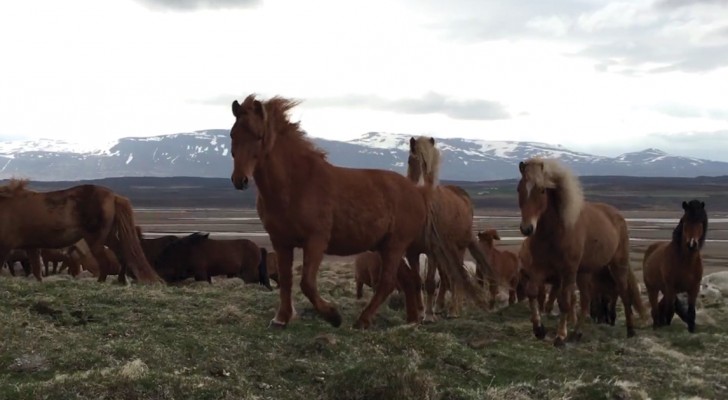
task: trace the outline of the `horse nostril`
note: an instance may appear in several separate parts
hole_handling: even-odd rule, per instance
[[[531,225],[529,225],[525,227],[524,226],[520,226],[520,230],[523,235],[525,236],[529,236],[533,231],[533,226]]]

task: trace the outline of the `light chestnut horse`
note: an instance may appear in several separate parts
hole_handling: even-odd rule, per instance
[[[519,164],[521,178],[518,184],[518,199],[522,217],[520,228],[523,235],[530,237],[529,251],[533,259],[532,270],[539,268],[542,272],[532,274],[527,290],[531,307],[534,334],[541,339],[546,335],[535,299],[538,293],[538,286],[550,276],[555,276],[559,284],[558,303],[561,314],[554,344],[559,347],[565,343],[567,336],[567,320],[573,309],[572,297],[579,283],[581,311],[574,330],[575,337],[580,337],[582,324],[588,315],[590,302],[590,291],[581,285],[584,281],[577,282],[577,275],[586,276],[607,266],[617,286],[617,290],[624,305],[628,338],[634,336],[633,305],[643,314],[643,308],[636,279],[629,263],[629,235],[626,221],[617,209],[606,204],[585,202],[580,183],[571,172],[555,159],[532,158]]]
[[[410,138],[407,177],[414,183],[432,192],[433,215],[436,221],[435,227],[437,232],[447,243],[448,253],[444,256],[452,262],[462,266],[467,249],[477,264],[476,274],[482,286],[485,274],[489,275],[489,264],[473,233],[473,219],[474,213],[472,201],[467,192],[458,186],[448,185],[439,185],[440,152],[435,146],[435,138],[422,136],[417,138]],[[435,271],[439,272],[441,282],[438,290],[436,304],[443,305],[446,291],[452,292],[451,301],[447,311],[447,317],[452,318],[459,316],[461,305],[460,292],[451,284],[451,278],[437,260],[431,259],[428,265],[425,281],[425,321],[435,321],[433,302],[436,288]],[[422,252],[429,252],[424,241],[416,241],[411,248],[411,253]],[[415,270],[419,270],[418,257],[408,256],[409,263]]]
[[[487,279],[489,287],[491,298],[489,305],[491,309],[494,307],[497,295],[500,287],[507,288],[509,295],[507,304],[511,305],[515,303],[517,299],[517,291],[521,275],[519,257],[514,253],[510,251],[497,249],[494,242],[501,240],[496,229],[488,229],[477,234],[480,244],[486,256],[492,272],[492,276]]]
[[[696,299],[699,292],[703,273],[701,250],[705,242],[708,226],[708,218],[704,202],[696,200],[682,203],[684,213],[674,230],[671,241],[654,243],[646,250],[643,262],[643,278],[648,294],[653,322],[655,328],[670,324],[675,313],[686,323],[689,332],[695,332],[695,309]],[[676,295],[683,292],[687,293],[688,306],[686,311]],[[658,296],[662,292],[662,298],[658,303]]]
[[[11,180],[10,184],[0,187],[0,260],[4,262],[10,250],[15,248],[26,249],[30,259],[33,273],[38,281],[42,280],[41,273],[40,248],[60,248],[70,246],[82,239],[87,243],[93,256],[98,260],[105,260],[104,245],[107,244],[115,250],[122,260],[124,265],[128,264],[139,282],[160,282],[161,280],[146,260],[134,231],[134,221],[132,208],[129,200],[104,187],[93,185],[82,185],[63,190],[47,192],[37,192],[26,189],[27,181]],[[106,277],[103,272],[99,278],[102,282]],[[120,281],[125,282],[124,274],[120,274]]]
[[[417,292],[421,284],[419,275],[408,269],[401,269],[399,261],[415,239],[435,242],[439,239],[431,227],[429,191],[418,188],[401,175],[385,170],[344,168],[330,164],[322,151],[316,148],[296,123],[290,121],[287,114],[298,102],[276,96],[263,102],[250,94],[241,104],[236,100],[231,104],[235,122],[230,132],[233,161],[232,184],[239,190],[246,189],[254,178],[257,186],[257,210],[264,227],[268,233],[278,259],[280,306],[270,326],[285,327],[295,314],[291,294],[293,279],[293,252],[295,248],[303,248],[301,288],[320,316],[334,326],[340,326],[342,319],[336,307],[321,297],[317,285],[318,270],[325,254],[336,255],[354,255],[367,250],[378,251],[384,259],[378,289],[354,324],[355,328],[369,328],[378,308],[395,287],[395,280],[399,280],[406,295],[407,322],[418,322]],[[463,265],[449,264],[448,271],[456,282],[469,288]],[[477,298],[477,290],[467,291]]]

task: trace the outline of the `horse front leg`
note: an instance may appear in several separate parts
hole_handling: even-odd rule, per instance
[[[437,265],[429,257],[425,269],[425,278],[424,287],[425,291],[424,318],[424,322],[435,322],[437,319],[434,306],[435,298],[435,292],[437,289],[437,284],[435,278],[435,274],[437,270]],[[444,309],[444,300],[440,304],[440,294],[443,290],[442,279],[442,274],[440,274],[440,286],[438,294],[437,292],[438,306],[438,310]]]
[[[10,251],[9,249],[4,248],[0,248],[0,268],[2,268],[2,266],[7,265],[10,272],[12,276],[15,276],[14,265],[14,261],[12,261],[8,262],[8,258]]]
[[[531,320],[535,337],[539,339],[544,339],[546,334],[546,330],[542,322],[540,312],[542,303],[539,303],[539,296],[543,291],[543,282],[537,282],[532,276],[526,284],[526,296],[528,297],[531,314]]]
[[[590,281],[592,278],[592,274],[579,274],[577,277],[577,285],[579,289],[579,296],[580,308],[578,317],[575,316],[576,311],[574,305],[576,301],[575,292],[571,297],[571,323],[574,324],[574,330],[572,336],[573,340],[580,340],[583,335],[582,329],[584,322],[590,316],[590,308],[592,301],[599,300],[599,296],[593,296],[596,298],[592,298],[592,286]]]
[[[310,239],[303,249],[304,258],[303,262],[301,282],[301,289],[303,293],[310,301],[320,316],[330,323],[333,327],[340,327],[342,320],[341,315],[335,307],[321,297],[317,287],[317,274],[324,255],[328,240],[314,239]],[[376,290],[379,291],[381,285],[381,281]]]
[[[459,317],[462,306],[462,297],[464,288],[451,285],[451,302],[447,316],[447,318],[453,319]],[[459,266],[462,268],[464,267],[464,261],[465,249],[461,249],[457,254],[453,254],[453,259],[456,259]]]
[[[278,259],[278,271],[279,295],[280,301],[278,310],[275,317],[270,322],[269,327],[276,328],[285,328],[290,321],[295,315],[295,310],[291,293],[292,289],[292,274],[293,252],[293,247],[273,245]]]
[[[556,336],[554,342],[554,346],[561,347],[565,345],[568,333],[568,321],[573,308],[572,299],[573,294],[576,289],[575,274],[569,274],[570,276],[563,277],[561,280],[560,290],[558,294],[559,311],[560,311],[558,326]]]
[[[696,287],[690,289],[687,294],[688,298],[688,304],[686,312],[681,317],[687,325],[688,331],[694,334],[696,325],[696,311],[695,307],[698,294],[699,290],[699,285],[694,286]]]
[[[395,246],[390,243],[388,247],[380,251],[382,259],[382,268],[378,288],[361,314],[353,327],[356,329],[366,329],[370,327],[374,316],[379,307],[391,293],[394,289],[400,262],[405,252],[405,247]]]
[[[420,256],[419,252],[408,252],[406,256],[409,266],[409,275],[408,282],[402,282],[400,277],[400,283],[405,291],[405,295],[408,296],[408,285],[414,285],[414,290],[409,294],[412,298],[416,314],[415,318],[417,322],[423,321],[425,318],[426,310],[422,295],[423,284],[420,273]],[[408,322],[415,322],[410,320],[410,312],[408,309]],[[404,266],[400,262],[400,270]]]
[[[26,250],[29,260],[31,264],[32,272],[37,281],[42,282],[42,265],[40,253],[39,249],[29,249]]]

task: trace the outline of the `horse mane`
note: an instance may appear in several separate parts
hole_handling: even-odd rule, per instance
[[[582,187],[580,181],[569,169],[556,159],[551,159],[536,157],[525,160],[524,177],[536,186],[546,189],[551,189],[555,191],[558,199],[560,207],[559,211],[562,219],[566,226],[573,226],[578,219],[584,204],[584,196]]]
[[[10,179],[6,185],[0,186],[0,198],[10,198],[15,196],[23,192],[28,192],[27,186],[30,180],[24,179],[14,179]]]
[[[678,245],[679,250],[682,239],[684,223],[686,219],[694,223],[702,223],[702,233],[698,243],[698,249],[702,250],[707,236],[708,222],[708,217],[704,207],[704,203],[694,199],[688,202],[685,202],[683,206],[684,210],[684,214],[680,219],[679,223],[674,229],[672,235],[672,242]]]
[[[286,98],[279,96],[275,96],[262,102],[264,111],[265,118],[268,130],[268,134],[275,132],[276,137],[281,137],[289,139],[293,147],[302,148],[309,150],[324,159],[326,159],[326,152],[316,146],[312,141],[308,139],[306,132],[301,129],[299,122],[291,122],[289,118],[288,112],[293,108],[300,104],[300,100]],[[241,105],[245,109],[253,109],[255,101],[258,101],[255,94],[250,94],[245,99]]]
[[[435,146],[433,137],[420,136],[411,142],[410,155],[416,158],[421,168],[421,174],[426,184],[436,186],[439,181],[439,177],[441,158],[441,153]]]

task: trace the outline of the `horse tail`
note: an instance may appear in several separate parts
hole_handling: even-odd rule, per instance
[[[260,261],[258,265],[259,283],[267,288],[267,289],[272,290],[272,288],[270,284],[270,280],[267,269],[267,249],[263,247],[259,247],[260,257]]]
[[[149,263],[144,253],[137,235],[136,226],[130,201],[124,197],[116,195],[115,200],[115,212],[114,223],[119,239],[124,262],[130,265],[132,271],[139,282],[157,283],[163,281]]]
[[[636,277],[631,267],[628,271],[628,288],[629,294],[632,306],[637,312],[639,314],[640,318],[644,319],[647,314],[646,309],[641,297],[639,287]]]
[[[427,249],[428,263],[433,263],[433,265],[438,265],[442,272],[446,274],[450,281],[454,291],[462,288],[466,294],[475,301],[477,305],[485,310],[488,310],[488,302],[485,295],[485,291],[473,280],[470,274],[457,256],[457,249],[442,238],[438,231],[439,222],[437,218],[438,213],[436,209],[437,205],[430,196],[426,201],[428,208],[428,213],[426,221],[425,239],[427,244]],[[481,252],[477,250],[472,253],[476,259],[476,270],[480,269],[484,269],[483,273],[488,273],[490,269],[488,264]],[[479,257],[481,261],[477,261]]]
[[[484,285],[486,280],[490,282],[493,278],[491,267],[488,262],[486,256],[478,242],[476,238],[472,238],[468,246],[468,249],[471,255],[474,259],[476,263],[476,272],[478,279],[478,283],[482,288]]]

